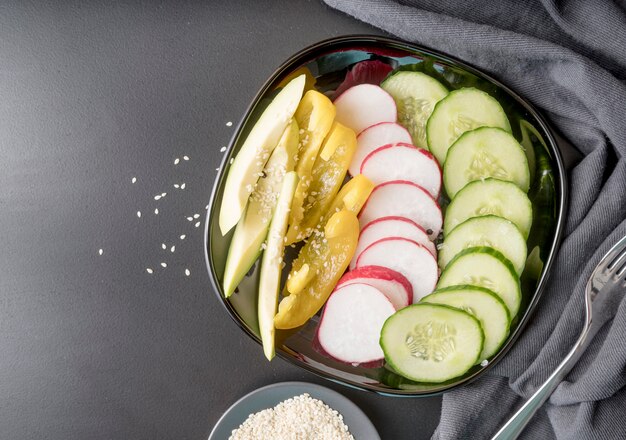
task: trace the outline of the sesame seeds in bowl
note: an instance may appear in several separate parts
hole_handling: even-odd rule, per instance
[[[260,432],[268,438],[311,438],[344,440],[357,439],[380,440],[375,427],[363,412],[347,398],[334,391],[316,384],[301,382],[284,382],[266,386],[251,392],[234,403],[220,418],[209,436],[209,440],[220,440],[225,439],[240,440],[257,439]]]

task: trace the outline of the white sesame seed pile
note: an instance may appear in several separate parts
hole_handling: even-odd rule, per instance
[[[354,440],[343,420],[343,416],[320,400],[311,397],[306,393],[286,400],[273,407],[250,415],[238,429],[233,430],[229,440]]]

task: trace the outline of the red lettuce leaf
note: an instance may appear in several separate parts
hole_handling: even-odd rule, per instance
[[[370,84],[379,85],[393,69],[390,65],[378,60],[367,60],[355,64],[351,70],[347,74],[343,82],[338,87],[335,92],[333,99],[335,99],[346,90],[356,85],[363,84]]]

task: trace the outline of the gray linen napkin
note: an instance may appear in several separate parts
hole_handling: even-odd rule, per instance
[[[553,371],[573,345],[583,325],[583,292],[587,279],[602,256],[626,231],[626,4],[604,0],[527,0],[421,0],[397,2],[389,0],[324,0],[327,4],[404,39],[451,54],[493,75],[534,103],[551,122],[584,156],[570,171],[570,199],[564,239],[548,286],[527,329],[507,356],[481,380],[445,395],[443,399],[441,420],[434,439],[488,439]],[[626,439],[626,299],[622,299],[576,367],[535,417],[521,437],[532,439]]]

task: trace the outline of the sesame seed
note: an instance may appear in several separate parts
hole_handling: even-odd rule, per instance
[[[197,213],[193,215],[193,218],[196,219],[200,217],[200,214]]]
[[[175,187],[173,188],[180,188],[180,186],[181,185],[177,184],[172,185]]]
[[[159,211],[157,207],[154,211],[154,214],[157,215],[159,214]]]
[[[186,237],[186,235],[184,234],[180,236],[180,240],[184,240]]]
[[[152,274],[153,274],[153,270],[150,268],[146,268],[147,273]]]
[[[164,197],[168,194],[165,192],[164,192],[160,195],[163,197]]]
[[[175,252],[175,246],[176,245],[172,246],[170,250],[172,254],[173,253]]]
[[[189,221],[193,221],[193,217],[187,217],[188,222]]]
[[[185,155],[184,157],[183,155],[183,159],[186,161],[190,160],[189,159],[189,157]]]
[[[229,120],[226,124],[226,126],[230,127],[231,125],[232,127],[232,122],[230,121]]]
[[[164,262],[161,262],[161,266],[164,268],[168,267],[166,266],[168,265]]]
[[[201,222],[199,220],[195,225],[196,229],[197,228],[200,226]]]
[[[206,205],[205,208],[205,210],[208,210],[209,209],[209,205]]]
[[[134,177],[131,179],[131,183],[133,184],[136,183],[137,179],[138,178]]]
[[[225,147],[227,146],[223,146],[220,150],[220,152],[225,152],[227,148]]]
[[[162,243],[161,248],[165,250],[167,247],[165,243]]]
[[[190,276],[190,271],[189,269],[185,269],[185,274],[186,276]]]
[[[141,216],[141,212],[139,211],[137,211],[137,217],[140,218]]]
[[[232,164],[234,162],[234,158],[231,158],[230,160],[230,164]]]
[[[174,161],[174,165],[177,165],[180,161],[179,157],[178,159],[177,157]]]
[[[154,200],[158,200],[157,201],[161,199],[163,197],[160,195],[156,195],[155,197],[154,195]]]
[[[181,189],[185,189],[186,185],[185,183],[182,183],[180,187]]]
[[[220,170],[220,169],[219,167],[214,170],[218,171]]]
[[[103,255],[103,249],[99,249],[98,251],[99,255]]]

